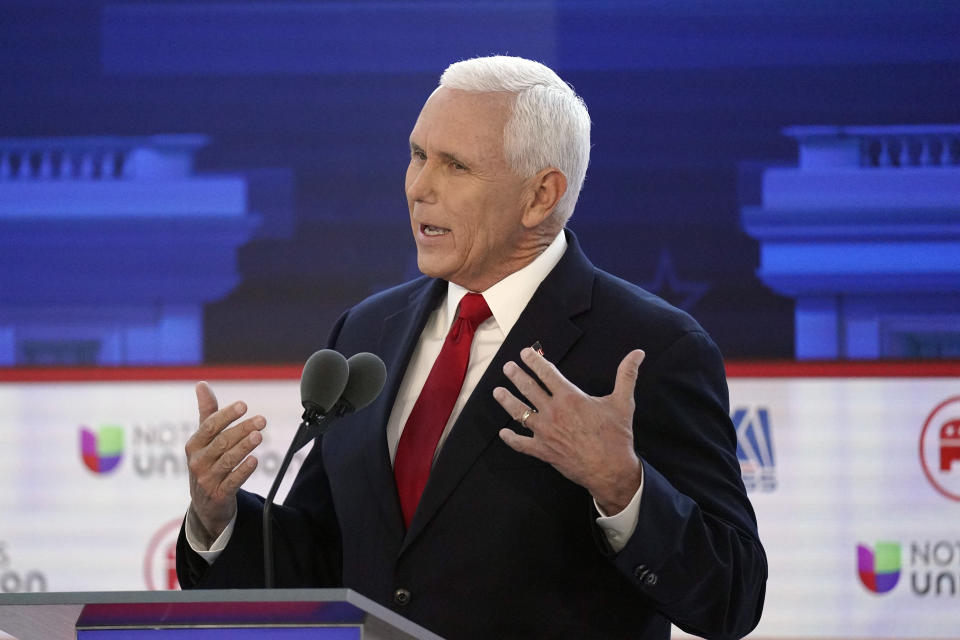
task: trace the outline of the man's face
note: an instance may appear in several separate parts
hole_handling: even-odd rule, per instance
[[[481,93],[439,88],[426,102],[410,136],[411,155],[405,183],[412,228],[418,251],[418,265],[423,274],[448,280],[474,291],[483,291],[531,260],[523,246],[524,227],[521,223],[524,206],[531,196],[526,184],[508,165],[503,153],[503,131],[512,107],[513,96],[505,93]]]

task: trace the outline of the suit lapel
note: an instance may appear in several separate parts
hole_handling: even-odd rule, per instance
[[[403,521],[386,440],[386,425],[408,363],[428,317],[446,291],[446,281],[434,280],[411,296],[409,305],[385,319],[377,351],[388,367],[387,378],[383,392],[369,409],[370,419],[363,422],[363,448],[365,452],[365,468],[383,516],[390,529],[397,532],[398,538],[403,535]]]
[[[567,231],[568,247],[562,259],[541,284],[496,354],[463,409],[437,459],[403,545],[404,550],[425,527],[501,428],[509,426],[512,420],[491,394],[496,386],[511,387],[501,369],[510,360],[518,361],[521,350],[537,341],[541,341],[546,358],[560,366],[564,357],[580,336],[582,332],[575,319],[580,314],[589,309],[593,279],[593,267],[582,253],[574,236]]]

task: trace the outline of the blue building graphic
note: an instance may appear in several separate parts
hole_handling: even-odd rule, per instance
[[[203,306],[224,296],[237,284],[236,251],[253,233],[259,219],[247,211],[247,183],[241,175],[198,175],[193,172],[194,153],[209,141],[201,135],[157,135],[137,137],[0,138],[0,365],[106,365],[197,364],[203,361]]]
[[[760,277],[772,290],[795,299],[795,356],[800,359],[960,358],[960,125],[915,125],[911,126],[794,126],[783,131],[798,142],[799,161],[796,167],[768,167],[762,173],[762,204],[742,208],[743,228],[760,243]]]

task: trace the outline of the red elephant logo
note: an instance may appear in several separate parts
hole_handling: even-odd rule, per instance
[[[940,431],[940,471],[950,471],[954,462],[960,461],[960,419],[952,419],[942,425]]]

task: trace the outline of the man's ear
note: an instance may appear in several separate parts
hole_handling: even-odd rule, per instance
[[[535,175],[531,180],[531,197],[526,208],[522,221],[523,225],[528,228],[534,228],[538,226],[552,214],[557,204],[566,191],[567,187],[567,180],[565,176],[558,168],[547,168]]]

